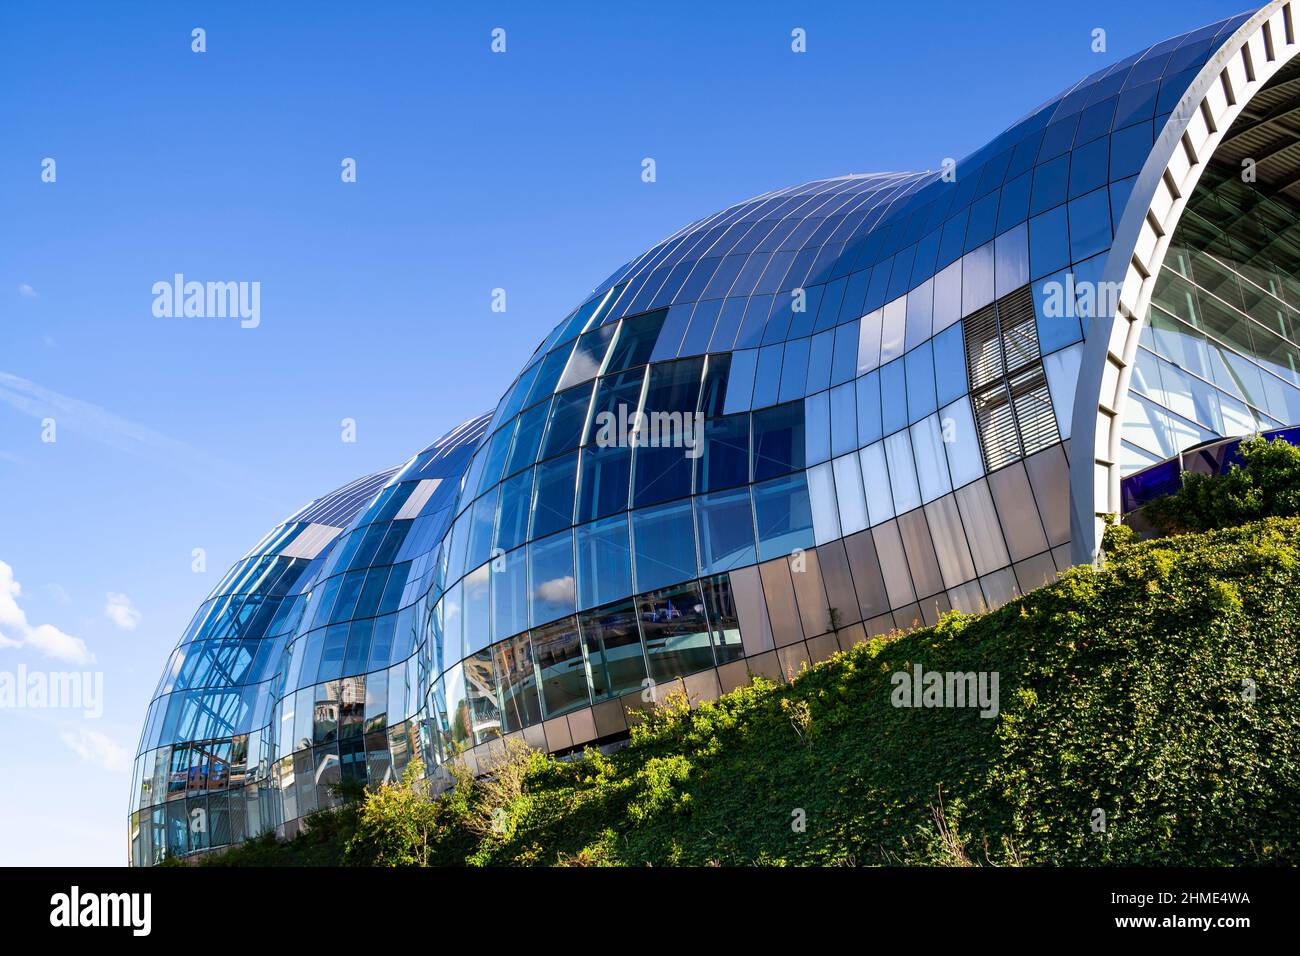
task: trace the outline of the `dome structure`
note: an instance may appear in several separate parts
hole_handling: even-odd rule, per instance
[[[342,778],[377,784],[419,757],[435,776],[453,759],[479,769],[513,735],[552,753],[622,738],[631,712],[676,691],[707,700],[760,674],[778,680],[871,634],[935,623],[945,611],[990,609],[1096,555],[1104,516],[1121,511],[1123,481],[1204,441],[1300,423],[1300,96],[1300,63],[1291,4],[1279,2],[1167,41],[1102,69],[1040,106],[975,153],[938,172],[853,175],[773,191],[697,221],[618,269],[548,334],[491,415],[466,423],[404,465],[337,490],[275,528],[215,589],[174,651],[150,708],[132,782],[131,855],[137,865],[234,842],[269,829],[290,835]]]

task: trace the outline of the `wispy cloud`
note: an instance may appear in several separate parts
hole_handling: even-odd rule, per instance
[[[248,488],[256,488],[260,482],[226,462],[190,445],[93,403],[63,394],[11,373],[0,371],[0,403],[8,405],[23,414],[39,419],[54,418],[60,435],[65,431],[85,436],[97,442],[120,450],[141,454],[173,466],[182,471],[228,483],[234,481]]]
[[[113,772],[122,772],[130,767],[130,756],[126,749],[101,732],[83,728],[66,730],[61,735],[63,742],[84,760]]]
[[[19,294],[26,298],[38,298],[39,296],[36,290],[29,284],[25,283],[21,283],[18,288]]]
[[[76,664],[89,664],[95,659],[82,639],[69,635],[51,624],[31,625],[18,600],[22,594],[21,585],[15,580],[12,567],[0,560],[0,647],[29,647],[48,657]]]
[[[105,615],[119,628],[126,631],[132,631],[137,627],[141,619],[141,613],[134,607],[130,598],[126,594],[110,592],[106,596]]]

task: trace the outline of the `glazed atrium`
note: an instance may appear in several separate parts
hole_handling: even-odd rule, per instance
[[[1177,37],[1108,65],[1040,106],[947,172],[843,176],[773,191],[698,220],[617,269],[553,327],[491,412],[457,427],[407,461],[321,497],[277,526],[224,576],[178,641],[149,704],[130,790],[129,853],[135,866],[208,850],[270,831],[291,837],[309,812],[334,804],[340,780],[378,785],[418,758],[437,782],[453,759],[486,769],[510,736],[552,753],[620,742],[637,712],[678,691],[698,704],[761,676],[780,681],[868,636],[935,623],[945,611],[992,609],[1096,556],[1104,520],[1209,443],[1300,423],[1300,50],[1292,4],[1278,3]],[[647,441],[645,427],[612,442],[601,425],[614,420],[666,424],[682,441]]]

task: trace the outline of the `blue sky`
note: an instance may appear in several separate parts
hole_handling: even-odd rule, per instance
[[[974,150],[1034,106],[1081,77],[1149,44],[1241,11],[1237,2],[1136,3],[1100,0],[1066,6],[1011,0],[995,4],[734,3],[573,4],[275,3],[4,4],[0,11],[0,530],[0,671],[90,669],[104,674],[104,714],[96,720],[59,710],[0,708],[0,863],[124,863],[129,766],[146,706],[169,649],[220,575],[268,529],[307,500],[364,473],[399,462],[461,420],[491,408],[543,335],[616,266],[693,219],[772,188],[850,172],[925,170]],[[151,287],[179,272],[196,280],[261,282],[261,325],[244,330],[236,319],[155,318]],[[357,160],[357,183],[340,182],[342,158]],[[192,28],[207,30],[207,53],[191,52]],[[191,571],[192,548],[206,549],[208,573]],[[793,28],[807,30],[807,53],[791,53]],[[357,442],[340,441],[341,419],[356,419]],[[506,29],[506,53],[489,51],[494,27]],[[1093,29],[1106,29],[1108,52],[1090,51]],[[491,311],[492,289],[506,289],[507,312]],[[641,182],[644,157],[656,160],[657,182]],[[57,181],[41,182],[43,158],[56,160]],[[45,417],[56,419],[56,442],[41,441]]]

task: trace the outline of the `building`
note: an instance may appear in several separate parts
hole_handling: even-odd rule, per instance
[[[777,679],[871,634],[935,622],[944,611],[991,608],[1096,555],[1104,516],[1122,510],[1123,480],[1200,443],[1300,423],[1300,62],[1293,6],[1278,2],[1165,42],[1104,68],[1030,113],[973,155],[934,173],[847,176],[774,191],[695,222],[620,268],[553,329],[492,413],[462,425],[399,468],[369,476],[318,500],[273,530],[213,590],[169,660],[148,713],[131,786],[131,858],[136,865],[238,841],[267,829],[290,835],[341,779],[388,780],[418,756],[436,776],[456,753],[477,769],[510,734],[553,752],[621,737],[627,708],[676,690],[705,700],[761,674]]]

